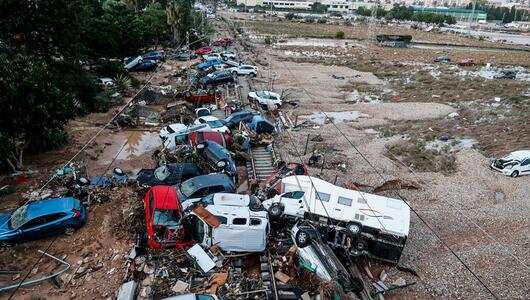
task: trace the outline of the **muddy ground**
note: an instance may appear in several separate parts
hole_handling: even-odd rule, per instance
[[[390,267],[373,264],[390,272],[390,281],[402,278],[418,282],[415,286],[386,294],[385,299],[491,299],[491,295],[451,252],[449,247],[494,294],[501,299],[527,299],[530,292],[525,278],[530,266],[528,239],[525,229],[530,223],[525,216],[529,210],[527,177],[512,179],[489,170],[490,158],[527,147],[530,143],[528,128],[529,96],[523,94],[530,88],[528,78],[530,53],[528,48],[521,47],[516,51],[496,49],[509,46],[453,35],[387,28],[378,32],[411,34],[413,39],[436,44],[455,44],[459,47],[409,48],[403,49],[381,48],[366,41],[366,26],[303,24],[278,20],[271,24],[257,17],[252,19],[239,16],[234,22],[243,31],[242,37],[252,46],[255,60],[262,63],[267,71],[269,67],[275,90],[284,91],[288,98],[300,104],[294,108],[285,106],[293,119],[310,121],[283,135],[278,147],[283,159],[306,162],[313,151],[322,155],[320,163],[309,171],[311,175],[319,175],[328,180],[343,185],[353,182],[374,187],[389,179],[409,180],[420,184],[421,189],[385,192],[388,196],[405,199],[417,213],[411,213],[411,231],[401,263],[418,271],[419,278]],[[447,54],[454,62],[470,56],[480,64],[475,67],[458,67],[455,63],[439,64],[431,62],[434,57]],[[514,68],[521,70],[516,80],[492,79],[492,74],[500,70]],[[330,38],[338,30],[345,31],[348,44]],[[275,35],[277,43],[266,45],[263,39],[268,35]],[[322,122],[327,114],[336,124]],[[449,142],[438,141],[441,136],[448,136]],[[268,72],[262,74],[264,83],[268,80]]]
[[[221,14],[233,27],[241,27],[244,33],[237,48],[244,60],[258,64],[262,74],[252,82],[253,89],[265,89],[271,77],[274,90],[285,93],[297,106],[286,104],[283,109],[301,126],[278,135],[277,149],[284,160],[306,162],[313,151],[322,154],[320,162],[310,169],[310,175],[317,175],[341,185],[353,182],[375,187],[388,179],[410,180],[419,184],[420,189],[382,192],[391,197],[403,197],[418,214],[412,214],[411,231],[401,263],[416,270],[419,278],[373,261],[371,270],[387,270],[390,282],[405,279],[418,282],[415,286],[386,294],[385,299],[490,299],[488,293],[445,246],[450,247],[500,299],[526,299],[530,293],[527,282],[530,249],[527,233],[530,189],[525,178],[512,179],[490,171],[488,165],[490,157],[528,146],[530,137],[527,124],[529,97],[521,95],[530,85],[526,80],[488,80],[487,62],[495,68],[519,67],[528,74],[530,56],[527,49],[501,50],[495,48],[515,48],[459,36],[391,28],[379,28],[378,32],[413,34],[413,39],[429,43],[460,45],[452,48],[436,45],[435,49],[415,48],[402,49],[380,48],[365,42],[367,25],[353,26],[291,23],[276,20],[273,27],[258,18],[253,21],[246,15]],[[142,200],[126,188],[110,194],[107,201],[91,206],[88,211],[88,223],[72,237],[59,237],[47,251],[70,262],[78,274],[65,288],[59,288],[51,281],[20,289],[16,299],[102,299],[113,298],[125,275],[125,262],[135,238],[127,219],[132,207]],[[119,167],[129,172],[153,165],[152,153],[157,146],[156,127],[137,130],[107,129],[75,160],[86,166],[89,176],[97,176],[110,167]],[[92,114],[68,123],[70,143],[64,148],[39,155],[27,155],[26,162],[28,168],[39,172],[15,189],[23,192],[42,183],[101,128],[116,111],[103,114]],[[45,239],[2,251],[1,269],[13,269],[23,276],[39,257],[37,250],[47,248],[52,239]],[[340,47],[307,45],[306,37],[329,38],[341,29],[352,42]],[[432,58],[447,53],[456,61],[471,55],[479,62],[479,66],[469,68],[432,64]],[[152,79],[155,85],[170,83],[175,88],[180,83],[170,81],[168,76],[183,65],[171,61]],[[444,134],[452,140],[449,149],[434,152],[424,149]],[[1,199],[2,210],[14,208],[26,201],[15,193]],[[54,262],[44,260],[29,278],[34,279],[57,268]],[[282,43],[266,46],[261,37],[265,34],[277,34]],[[21,279],[16,274],[0,278],[5,285]],[[321,112],[325,112],[338,124],[332,125]],[[291,38],[303,39],[296,45],[288,45]],[[505,194],[501,202],[495,197],[496,193]],[[14,183],[7,176],[1,183]],[[144,81],[149,74],[137,74]],[[463,139],[472,140],[458,147]],[[456,111],[460,116],[448,117]],[[307,139],[307,154],[303,155]]]

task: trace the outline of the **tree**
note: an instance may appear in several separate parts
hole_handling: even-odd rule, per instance
[[[19,168],[23,166],[23,156],[24,150],[29,149],[37,151],[49,149],[65,142],[65,135],[63,129],[64,124],[75,115],[75,108],[74,103],[75,95],[73,91],[65,89],[58,84],[61,80],[52,66],[34,55],[21,53],[1,53],[0,58],[0,90],[4,91],[0,96],[0,138],[3,142],[0,147],[0,153],[5,157],[9,155],[16,161]]]
[[[152,3],[145,8],[145,10],[141,13],[140,17],[143,21],[146,27],[146,35],[150,41],[156,45],[158,45],[159,39],[168,29],[168,26],[166,16],[166,11],[162,7],[161,3]]]
[[[327,6],[321,3],[317,2],[314,2],[312,6],[312,11],[313,11],[317,13],[326,13],[328,8]]]
[[[176,44],[182,41],[182,37],[189,31],[191,23],[193,22],[192,9],[193,4],[191,0],[171,0],[168,4],[166,10],[167,20],[167,24],[171,26],[172,34],[173,38],[172,39],[173,44]]]

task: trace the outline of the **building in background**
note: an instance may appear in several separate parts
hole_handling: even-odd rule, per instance
[[[486,12],[481,10],[474,10],[457,8],[435,7],[437,8],[421,7],[414,7],[414,13],[423,13],[421,12],[430,13],[448,15],[452,16],[459,22],[466,22],[470,21],[472,22],[485,21],[487,17]]]

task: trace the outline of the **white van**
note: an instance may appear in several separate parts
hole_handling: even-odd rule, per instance
[[[267,243],[270,229],[267,211],[252,211],[249,207],[216,205],[209,205],[203,209],[194,209],[191,214],[185,216],[183,222],[186,232],[190,233],[194,241],[204,247],[209,248],[216,245],[223,251],[244,252],[261,252],[265,250]],[[212,226],[212,216],[215,222],[219,222],[218,226]]]
[[[409,232],[410,220],[410,207],[401,200],[381,196],[348,189],[334,185],[318,178],[306,176],[290,176],[282,179],[281,188],[282,194],[276,196],[263,202],[264,208],[268,210],[270,216],[276,218],[284,215],[296,218],[304,218],[312,220],[317,220],[320,225],[328,225],[337,230],[337,235],[344,235],[348,237],[356,251],[366,251],[372,256],[390,262],[397,262],[403,249]],[[335,239],[343,240],[342,236]]]

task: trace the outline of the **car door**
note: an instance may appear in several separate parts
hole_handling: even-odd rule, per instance
[[[66,213],[54,213],[56,214],[52,214],[45,216],[45,220],[42,226],[41,225],[41,229],[44,233],[44,234],[48,236],[63,233],[64,229],[68,224],[67,223]]]
[[[530,174],[530,158],[526,158],[520,165],[520,171],[521,175],[526,174]]]
[[[284,213],[294,216],[299,214],[299,212],[305,208],[303,199],[304,193],[305,192],[299,191],[295,191],[293,192],[289,192],[285,193],[280,196],[280,201],[284,206]]]
[[[25,241],[37,239],[41,238],[45,236],[45,232],[42,230],[42,226],[45,222],[45,217],[41,216],[28,221],[18,229],[18,234],[16,240],[21,241]]]

